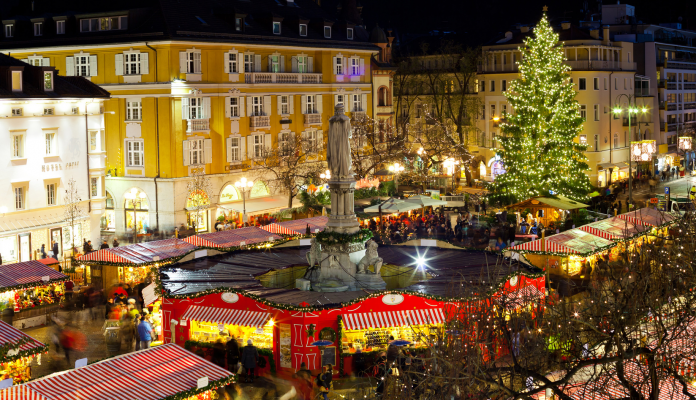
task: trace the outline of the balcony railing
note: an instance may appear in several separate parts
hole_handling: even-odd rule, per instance
[[[357,119],[363,119],[367,117],[367,115],[365,111],[353,111],[351,112],[353,119],[359,120]]]
[[[209,119],[191,119],[187,121],[187,133],[206,131],[210,130],[209,123]]]
[[[685,103],[683,108],[686,110],[696,109],[696,103]]]
[[[307,126],[313,125],[317,125],[321,124],[321,114],[317,113],[312,113],[314,114],[304,114],[304,125]]]
[[[270,116],[251,116],[250,119],[250,127],[253,128],[270,128]]]
[[[318,73],[270,73],[262,72],[260,73],[245,73],[245,83],[257,84],[266,83],[293,84],[313,84],[322,83],[322,74]]]
[[[569,60],[564,62],[570,66],[572,70],[589,71],[597,70],[598,71],[635,71],[637,67],[636,62],[629,62],[598,60],[583,60],[573,61]],[[492,65],[479,65],[478,70],[479,73],[498,72],[518,72],[518,65],[506,64],[496,64]]]
[[[664,64],[665,68],[670,69],[677,69],[696,70],[696,62],[676,61],[669,60],[671,61],[669,61],[664,62]]]
[[[677,104],[675,103],[668,103],[663,101],[663,102],[660,103],[660,109],[663,110],[669,111],[673,111],[677,110]]]

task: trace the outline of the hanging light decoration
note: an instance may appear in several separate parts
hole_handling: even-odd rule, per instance
[[[681,150],[686,152],[691,150],[692,148],[692,138],[690,137],[679,137],[678,140],[678,148]]]
[[[644,141],[631,142],[631,160],[638,162],[646,162],[651,160],[654,154],[656,154],[656,144],[655,140],[642,140]]]

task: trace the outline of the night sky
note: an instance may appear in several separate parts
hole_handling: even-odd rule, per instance
[[[359,0],[364,7],[362,15],[370,29],[377,22],[384,28],[391,28],[400,33],[426,33],[432,30],[453,31],[466,34],[472,44],[482,44],[496,37],[498,33],[506,32],[514,23],[533,24],[540,19],[543,5],[549,6],[549,16],[553,22],[568,21],[576,23],[583,17],[582,9],[587,8],[598,14],[601,5],[595,0],[535,0],[513,1],[487,0]],[[647,23],[678,22],[678,18],[682,16],[682,28],[696,30],[696,1],[664,0],[632,0],[625,3],[635,6],[637,19]],[[613,1],[605,4],[615,4]]]

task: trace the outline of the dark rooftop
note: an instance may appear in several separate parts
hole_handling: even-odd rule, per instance
[[[304,302],[325,307],[338,307],[342,303],[364,296],[371,292],[366,290],[336,293],[326,293],[288,289],[266,288],[256,278],[271,271],[279,271],[290,267],[307,265],[305,255],[309,247],[301,248],[280,248],[271,250],[241,251],[203,258],[170,266],[161,270],[161,276],[164,288],[174,295],[192,294],[221,287],[241,289],[253,295],[278,303],[297,305]],[[495,254],[451,249],[407,247],[403,246],[381,246],[378,251],[385,264],[418,267],[419,258],[427,271],[433,278],[401,289],[430,295],[458,297],[485,291],[504,277],[520,268],[529,273],[523,264],[506,260]]]

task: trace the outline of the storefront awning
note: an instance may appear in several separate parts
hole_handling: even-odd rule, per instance
[[[0,265],[0,292],[8,291],[17,286],[36,284],[36,286],[47,284],[52,281],[67,280],[67,276],[36,260],[17,263]]]
[[[145,306],[148,306],[156,301],[159,297],[156,292],[156,286],[154,282],[142,289],[143,300]]]
[[[644,233],[646,230],[645,225],[638,224],[619,217],[613,217],[584,225],[578,228],[605,239],[626,239]]]
[[[644,208],[628,213],[618,215],[619,218],[638,224],[646,225],[655,227],[664,225],[675,220],[677,218],[669,213],[650,208]]]
[[[577,254],[585,256],[614,247],[616,243],[580,229],[576,228],[541,239],[526,243],[510,248],[511,251],[526,252],[534,252],[553,253],[561,255],[568,255]]]
[[[328,221],[328,217],[324,216],[320,216],[316,217],[302,219],[269,224],[260,228],[269,232],[290,235],[306,234],[307,225],[309,225],[311,233],[315,233],[316,230],[323,231]]]
[[[607,170],[613,169],[616,165],[617,164],[611,163],[600,163],[602,164],[598,164],[598,166],[600,169]]]
[[[282,237],[258,227],[246,227],[236,229],[209,233],[191,236],[184,239],[187,242],[197,246],[217,248],[228,248],[241,246],[243,244],[248,246],[254,244],[283,239]]]
[[[288,208],[288,196],[268,196],[270,197],[257,198],[246,200],[246,215],[252,215],[276,212],[281,209]],[[219,204],[218,207],[227,210],[235,211],[241,214],[244,210],[244,204],[240,200],[233,203]],[[293,199],[293,206],[297,203],[296,199]]]
[[[350,313],[342,315],[345,328],[349,330],[357,330],[371,328],[382,328],[430,324],[439,324],[444,322],[445,318],[444,310],[440,308],[434,308],[432,309],[408,310],[360,313]]]
[[[260,328],[265,326],[272,314],[265,312],[250,311],[198,306],[193,305],[189,307],[182,317],[182,319],[219,324],[245,326]]]
[[[31,355],[45,351],[47,351],[47,346],[31,337],[23,332],[4,322],[0,321],[0,346],[9,345],[12,350],[20,340],[28,340],[17,349],[21,352],[27,352],[23,355],[17,354],[14,356],[7,355],[5,361],[11,361],[26,356]]]
[[[125,399],[153,400],[173,397],[178,395],[182,398],[190,397],[190,392],[196,390],[200,377],[207,377],[212,386],[224,386],[234,374],[190,352],[175,344],[164,344],[156,347],[118,356],[77,369],[60,372],[0,391],[0,399],[63,400],[79,399],[84,400]]]

